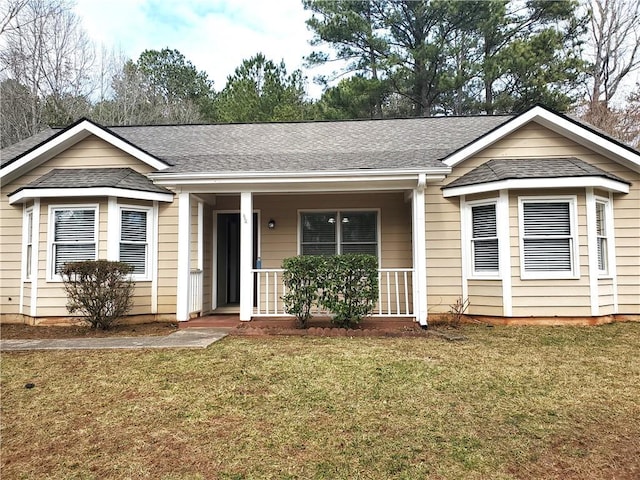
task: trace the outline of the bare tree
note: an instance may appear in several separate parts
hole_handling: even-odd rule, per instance
[[[66,0],[27,0],[17,11],[12,10],[3,34],[0,50],[0,80],[11,80],[25,87],[29,91],[28,102],[22,107],[30,111],[22,117],[30,119],[30,124],[20,132],[20,137],[25,138],[36,133],[48,124],[66,124],[87,113],[90,104],[89,97],[94,86],[91,75],[95,56],[93,46],[81,26],[79,17],[73,12],[71,3]],[[6,88],[3,93],[8,94],[19,90]],[[3,97],[2,110],[6,101],[11,100]]]
[[[15,21],[21,11],[27,4],[28,0],[2,0],[0,3],[0,36],[7,31],[12,30],[16,28],[16,23]]]
[[[618,90],[622,81],[631,73],[640,68],[640,2],[636,0],[590,0],[589,4],[591,11],[590,41],[594,56],[590,74],[592,83],[589,93],[589,103],[590,109],[596,111],[608,108],[611,100]]]

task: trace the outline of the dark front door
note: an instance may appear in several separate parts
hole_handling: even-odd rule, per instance
[[[240,213],[222,213],[218,214],[217,229],[217,233],[218,237],[217,242],[217,283],[218,305],[221,306],[239,304],[240,300]],[[253,214],[253,264],[255,267],[257,256],[257,231],[258,227],[257,214]]]

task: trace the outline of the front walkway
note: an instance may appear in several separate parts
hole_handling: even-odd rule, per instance
[[[92,338],[57,339],[0,340],[0,351],[51,350],[82,350],[105,349],[150,349],[173,348],[205,348],[217,341],[227,336],[231,328],[190,328],[175,332],[166,336],[116,337]]]

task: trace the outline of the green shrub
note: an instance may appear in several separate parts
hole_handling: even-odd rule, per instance
[[[133,271],[133,267],[126,263],[103,260],[66,263],[62,269],[61,274],[68,299],[67,310],[72,314],[80,312],[90,324],[92,328],[108,329],[121,317],[131,310],[133,303],[133,296],[134,284],[128,275]]]
[[[330,311],[335,316],[331,319],[337,326],[349,328],[358,324],[364,316],[369,315],[373,310],[378,299],[378,269],[377,258],[371,255],[357,254],[344,254],[326,258],[326,267],[323,278],[323,291],[319,301],[320,306]]]
[[[282,265],[284,269],[284,283],[288,292],[282,298],[284,302],[286,312],[290,314],[295,315],[299,328],[306,328],[308,320],[312,317],[310,312],[312,308],[317,302],[319,296],[318,291],[320,287],[319,282],[320,273],[323,269],[324,258],[317,256],[298,256],[298,257],[285,258]]]
[[[285,304],[285,311],[296,316],[299,327],[305,328],[311,316],[311,310],[315,305],[333,314],[332,322],[341,327],[352,327],[358,324],[362,318],[372,312],[378,297],[378,282],[377,259],[374,255],[347,254],[331,256],[301,256],[288,258],[283,261],[284,275],[284,282],[288,292],[282,297]]]

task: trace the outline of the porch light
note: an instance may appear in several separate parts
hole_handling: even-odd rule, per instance
[[[327,221],[329,222],[327,223],[334,224],[335,224],[336,221],[334,217],[330,217]]]
[[[274,229],[276,225],[276,223],[274,219],[270,219],[267,225],[270,230]]]
[[[344,217],[341,222],[344,224],[350,223],[348,222],[350,221],[348,217]]]

